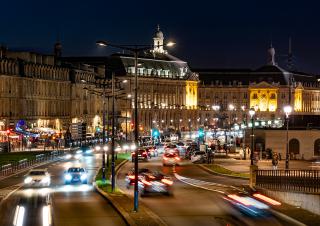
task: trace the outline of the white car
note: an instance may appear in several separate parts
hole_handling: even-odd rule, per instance
[[[194,163],[204,163],[206,160],[206,153],[203,151],[196,151],[195,153],[191,155],[191,162]]]
[[[51,177],[47,170],[48,169],[32,169],[25,175],[24,184],[24,185],[29,186],[50,186],[51,181]]]

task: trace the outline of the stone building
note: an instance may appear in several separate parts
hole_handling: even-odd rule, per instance
[[[7,51],[1,54],[0,65],[0,130],[5,130],[9,128],[16,130],[18,120],[23,126],[22,130],[26,128],[35,130],[52,129],[52,132],[64,132],[69,126],[71,122],[77,122],[79,118],[87,118],[89,127],[94,125],[92,121],[96,115],[100,113],[101,104],[95,95],[92,95],[85,91],[80,81],[85,78],[87,81],[94,80],[94,73],[87,70],[78,70],[61,66],[57,64],[54,56],[42,55],[31,52],[20,52]]]
[[[137,71],[139,80],[138,92],[139,124],[140,134],[150,134],[150,129],[156,127],[162,130],[168,128],[179,131],[197,130],[201,126],[208,128],[230,128],[235,125],[248,126],[248,109],[256,108],[255,127],[282,127],[284,117],[283,106],[290,104],[294,110],[289,122],[293,125],[316,127],[319,120],[315,119],[320,113],[320,85],[317,76],[299,72],[285,70],[276,64],[274,48],[270,48],[268,52],[269,63],[257,69],[190,69],[187,62],[170,55],[163,45],[165,42],[163,34],[158,26],[153,39],[155,48],[139,54],[138,59],[139,66]],[[107,98],[102,98],[102,93],[105,81],[109,82],[111,70],[115,73],[117,80],[128,81],[122,85],[126,96],[117,97],[115,109],[119,127],[122,131],[131,131],[132,127],[133,98],[135,68],[133,55],[129,53],[115,54],[108,57],[61,57],[62,47],[61,43],[56,43],[54,50],[54,55],[43,55],[31,52],[17,52],[0,48],[0,132],[10,128],[15,128],[18,122],[29,128],[47,128],[62,132],[66,131],[71,123],[84,122],[87,126],[87,132],[93,134],[101,129],[102,122],[103,103],[105,99],[108,117],[111,113],[110,86],[106,86]]]
[[[292,116],[299,125],[306,127],[308,123],[306,119],[303,126],[300,122],[303,116],[319,115],[320,111],[320,83],[317,76],[295,71],[287,71],[275,63],[275,50],[271,47],[268,52],[270,61],[265,65],[255,70],[251,69],[193,69],[194,72],[198,73],[200,82],[198,90],[199,95],[198,102],[200,111],[200,118],[222,119],[232,124],[236,123],[241,124],[248,121],[249,117],[248,112],[249,108],[254,108],[256,112],[255,118],[258,122],[260,127],[272,126],[277,127],[282,126],[284,116],[283,107],[287,105],[291,105],[293,109]],[[274,125],[274,122],[278,122],[278,126]]]

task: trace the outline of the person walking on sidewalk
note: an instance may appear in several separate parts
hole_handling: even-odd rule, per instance
[[[272,160],[273,170],[277,170],[278,162],[279,158],[278,160],[278,153],[274,152],[272,158]]]

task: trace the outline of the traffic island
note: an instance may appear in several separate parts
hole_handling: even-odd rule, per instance
[[[139,207],[138,213],[133,211],[133,198],[130,197],[123,193],[120,189],[116,188],[112,193],[110,180],[102,181],[102,170],[101,168],[96,176],[94,185],[97,192],[109,201],[111,204],[118,212],[123,218],[128,225],[135,226],[166,226],[167,224],[158,216],[154,213],[148,208],[140,202]],[[116,166],[115,171],[118,172],[121,167],[128,161],[125,157],[123,158],[118,156],[118,158],[115,164]],[[111,173],[109,168],[106,172],[106,178],[110,178]]]
[[[245,173],[241,173],[233,171],[232,171],[221,166],[217,164],[200,164],[202,165],[197,165],[204,170],[209,173],[215,174],[221,176],[225,176],[235,178],[245,179],[249,179],[250,178],[250,174]]]

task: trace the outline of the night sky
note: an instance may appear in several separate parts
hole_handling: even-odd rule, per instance
[[[177,44],[175,48],[168,52],[187,61],[192,68],[258,68],[267,62],[267,50],[270,45],[271,40],[276,50],[276,60],[280,66],[285,67],[288,50],[288,37],[292,36],[292,46],[294,57],[294,65],[297,70],[320,74],[319,54],[320,50],[320,16],[319,9],[320,3],[308,1],[270,0],[241,1],[237,0],[231,1],[183,1],[120,1],[74,0],[38,1],[12,0],[1,3],[1,14],[0,43],[7,45],[10,49],[33,50],[52,54],[53,45],[59,34],[63,47],[63,56],[80,55],[96,55],[109,54],[118,50],[113,49],[102,50],[95,47],[95,41],[101,39],[120,44],[150,44],[158,23],[166,38],[174,40]]]

